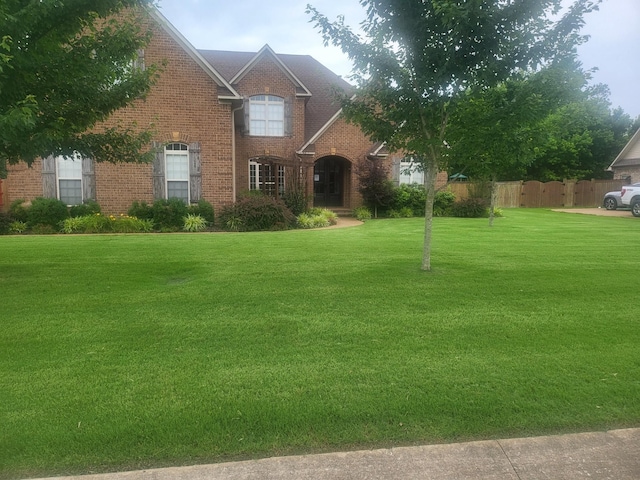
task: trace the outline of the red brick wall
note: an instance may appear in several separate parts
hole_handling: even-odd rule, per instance
[[[231,104],[218,101],[216,84],[202,69],[163,29],[150,20],[154,33],[153,40],[145,51],[145,64],[166,62],[163,72],[145,101],[137,101],[133,106],[116,112],[108,121],[108,126],[120,121],[126,125],[135,120],[141,129],[152,126],[156,133],[155,140],[162,142],[177,140],[184,142],[200,142],[201,148],[203,198],[211,202],[217,208],[232,201],[232,137]],[[97,200],[105,213],[125,213],[134,200],[153,202],[151,166],[147,164],[96,164],[96,186]],[[11,200],[21,198],[29,200],[42,195],[41,162],[36,162],[30,170],[24,164],[9,167],[9,177],[6,183],[7,195]]]

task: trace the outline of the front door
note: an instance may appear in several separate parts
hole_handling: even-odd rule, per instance
[[[316,161],[314,168],[314,206],[321,207],[338,207],[343,206],[343,201],[345,161],[343,159],[335,157],[327,157]]]

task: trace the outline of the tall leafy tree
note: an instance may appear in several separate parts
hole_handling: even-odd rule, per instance
[[[523,172],[535,161],[543,145],[549,144],[549,131],[545,121],[561,108],[581,98],[589,76],[583,72],[579,63],[570,58],[535,72],[524,72],[520,75],[514,76],[497,85],[469,95],[469,99],[459,104],[453,115],[447,139],[451,147],[447,152],[450,171],[462,172],[476,180],[490,182],[491,199],[489,225],[493,225],[497,181],[515,174],[517,179],[521,178],[518,172]]]
[[[365,36],[361,39],[341,18],[333,22],[311,6],[306,7],[313,21],[320,30],[326,43],[332,42],[346,52],[355,65],[353,78],[357,85],[355,97],[342,97],[341,102],[346,119],[359,125],[373,140],[385,142],[390,150],[405,152],[423,165],[427,194],[422,268],[430,271],[433,205],[437,172],[445,166],[447,133],[453,113],[460,102],[468,101],[469,95],[497,85],[518,72],[535,70],[575,53],[575,46],[583,40],[578,33],[583,24],[583,15],[596,7],[599,0],[578,0],[560,17],[561,0],[360,0],[368,15],[361,25]]]
[[[104,128],[98,127],[110,114],[147,94],[157,74],[156,66],[136,67],[138,56],[151,37],[140,16],[143,9],[152,5],[152,0],[76,0],[67,2],[58,0],[0,0],[0,135],[0,175],[6,175],[6,165],[25,161],[30,166],[36,158],[52,154],[70,155],[75,151],[100,161],[121,162],[140,161],[140,148],[149,142],[150,134],[134,125],[120,125]]]

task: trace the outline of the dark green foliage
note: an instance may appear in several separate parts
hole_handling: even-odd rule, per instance
[[[426,198],[426,191],[423,185],[415,184],[404,184],[394,189],[394,196],[392,204],[392,209],[398,211],[408,208],[413,212],[413,216],[424,216],[425,212]]]
[[[286,191],[282,198],[285,204],[294,215],[297,216],[306,211],[308,203],[308,198],[305,194],[304,189],[292,189],[287,191]]]
[[[48,226],[55,230],[59,230],[61,222],[70,216],[67,206],[61,201],[57,199],[38,197],[32,201],[31,205],[27,211],[27,222],[34,233],[38,229],[42,230],[41,226]]]
[[[99,205],[96,201],[90,200],[78,205],[74,205],[69,208],[69,217],[79,217],[99,213],[101,213],[101,209]]]
[[[282,202],[268,196],[262,195],[248,195],[240,198],[235,204],[224,207],[219,215],[219,224],[222,229],[233,231],[251,231],[282,230],[290,228],[295,224],[296,218],[286,205]]]
[[[448,190],[436,192],[434,200],[433,215],[436,216],[449,216],[450,214],[456,198],[454,193]]]
[[[9,233],[10,229],[9,225],[11,224],[12,220],[9,214],[8,213],[0,212],[0,235],[5,235]]]
[[[189,212],[189,209],[182,199],[172,198],[167,200],[161,199],[154,202],[152,209],[153,217],[155,228],[161,231],[178,231],[182,229],[184,222],[183,218],[187,216]]]
[[[25,200],[23,199],[15,199],[11,204],[9,209],[9,213],[12,219],[16,221],[27,222],[28,220],[28,208],[24,206]]]
[[[488,216],[488,205],[487,201],[481,198],[468,198],[454,203],[451,209],[453,217],[472,218],[480,218]]]
[[[129,209],[127,213],[130,216],[135,217],[140,219],[153,220],[153,211],[152,206],[143,201],[143,202],[134,201],[132,205]]]
[[[147,45],[151,35],[140,13],[153,2],[149,0],[78,0],[71,2],[42,0],[37,2],[13,1],[0,3],[0,134],[0,177],[6,174],[6,165],[24,161],[29,165],[37,158],[52,154],[71,154],[75,151],[99,161],[119,162],[148,160],[151,154],[140,154],[140,150],[150,141],[151,131],[142,131],[133,124],[124,124],[109,128],[94,128],[115,111],[146,95],[157,77],[158,67],[146,64],[144,68],[130,68],[137,58],[138,51]]]
[[[193,204],[188,207],[188,211],[190,214],[197,215],[201,216],[209,225],[213,225],[215,220],[214,208],[211,203],[203,199],[200,199],[197,204]]]

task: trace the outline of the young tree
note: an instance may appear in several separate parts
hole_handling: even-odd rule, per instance
[[[56,0],[1,0],[0,5],[0,132],[0,176],[6,175],[6,165],[25,161],[30,166],[36,158],[51,155],[70,155],[75,151],[99,161],[140,161],[140,147],[149,143],[150,135],[131,124],[108,128],[94,128],[113,112],[144,96],[149,90],[157,73],[157,67],[135,68],[138,54],[150,40],[150,33],[142,28],[141,11],[152,4],[152,0],[77,0],[69,3]]]
[[[359,186],[359,191],[366,205],[371,206],[374,210],[374,217],[377,219],[378,207],[384,207],[389,205],[393,199],[394,195],[394,186],[389,177],[389,170],[379,161],[368,159],[357,165],[355,171],[358,176]]]
[[[355,97],[342,97],[341,102],[346,120],[357,123],[374,141],[384,141],[390,150],[405,152],[423,165],[427,194],[422,269],[431,270],[431,243],[433,204],[437,172],[444,167],[447,132],[452,114],[460,102],[468,101],[469,96],[500,83],[519,71],[534,71],[560,58],[574,54],[575,46],[583,39],[577,34],[583,25],[583,15],[596,7],[599,0],[577,0],[560,19],[554,19],[560,10],[561,0],[374,0],[360,0],[367,12],[367,17],[361,26],[367,38],[360,38],[340,18],[333,23],[310,5],[307,10],[327,43],[331,42],[347,53],[354,64],[354,79],[357,85]]]

